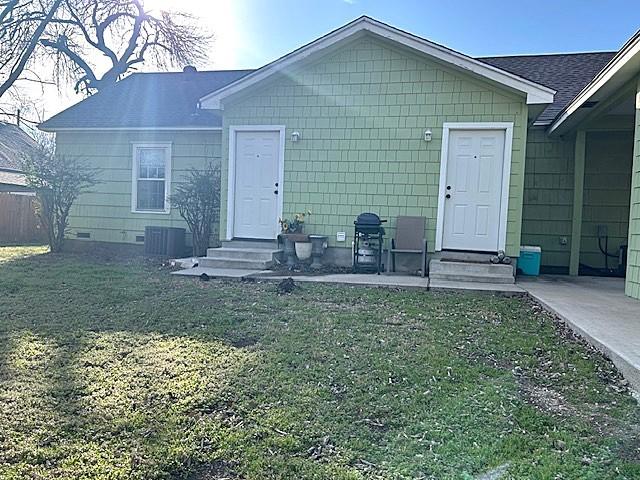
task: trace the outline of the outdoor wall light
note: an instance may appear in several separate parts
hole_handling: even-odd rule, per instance
[[[301,136],[301,134],[297,131],[295,131],[291,133],[291,141],[294,143],[298,142],[300,140]]]
[[[430,142],[432,139],[432,133],[430,129],[428,129],[424,131],[424,141],[426,142]]]

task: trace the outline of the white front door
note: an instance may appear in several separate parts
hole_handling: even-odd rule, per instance
[[[505,130],[451,130],[449,136],[444,207],[444,215],[442,249],[494,252],[498,250],[500,230],[500,223],[505,145]]]
[[[278,185],[279,175],[280,131],[236,131],[235,136],[235,187],[233,236],[237,238],[276,239],[278,229],[278,197],[282,187]]]

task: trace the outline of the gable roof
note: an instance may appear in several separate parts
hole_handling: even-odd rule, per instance
[[[555,118],[616,54],[616,52],[587,52],[582,53],[485,57],[477,59],[554,89],[557,93],[554,98],[554,102],[545,109],[538,117],[534,123],[536,125],[549,125]]]
[[[258,70],[241,70],[185,72],[137,73],[84,100],[40,124],[39,128],[46,131],[86,129],[220,129],[222,124],[221,114],[214,110],[197,108],[200,100],[207,103],[217,95],[221,98],[233,88],[244,88],[246,82],[260,81],[256,77],[259,73],[261,77],[278,62],[296,60],[292,55],[300,55],[304,58],[312,53],[309,48],[330,37],[334,43],[340,40],[330,36],[343,32],[342,35],[355,34],[353,30],[357,24],[361,34],[374,31],[387,38],[399,36],[407,41],[416,43],[450,55],[455,59],[467,62],[475,68],[481,66],[488,68],[495,74],[501,73],[556,93],[552,103],[536,105],[534,113],[543,112],[536,118],[535,125],[549,125],[566,110],[579,93],[599,78],[607,66],[638,41],[638,33],[618,52],[593,52],[561,54],[499,56],[471,58],[442,46],[407,33],[367,17],[362,17]]]
[[[151,73],[134,73],[114,85],[91,96],[52,117],[38,126],[43,131],[55,131],[67,129],[173,129],[177,128],[202,129],[221,129],[222,122],[219,114],[211,111],[204,111],[197,108],[199,98],[244,76],[252,70]]]
[[[21,172],[21,165],[22,155],[28,155],[36,149],[36,144],[34,140],[17,125],[0,121],[0,171]]]
[[[202,97],[200,103],[204,109],[221,109],[223,99],[267,78],[281,70],[313,55],[343,40],[367,33],[390,40],[447,63],[459,69],[519,92],[526,94],[527,104],[549,104],[553,102],[554,90],[530,80],[460,53],[443,46],[401,30],[366,16],[363,16],[272,62],[236,81]]]

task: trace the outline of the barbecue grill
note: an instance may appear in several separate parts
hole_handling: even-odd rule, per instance
[[[380,274],[382,267],[382,261],[383,239],[385,231],[382,225],[387,220],[381,220],[379,216],[373,213],[366,212],[359,215],[354,222],[354,231],[353,266],[354,272],[368,272],[375,271]]]

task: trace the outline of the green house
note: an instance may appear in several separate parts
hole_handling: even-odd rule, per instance
[[[626,265],[626,294],[640,299],[640,99],[640,36],[636,35],[617,52],[473,58],[367,17],[362,17],[254,71],[196,71],[191,66],[178,73],[135,74],[45,121],[39,128],[56,133],[58,153],[83,157],[102,169],[102,183],[76,201],[70,225],[74,248],[95,248],[96,242],[141,247],[146,226],[186,226],[166,198],[188,169],[219,161],[222,173],[219,239],[275,240],[279,233],[278,219],[311,210],[306,232],[328,236],[328,257],[337,263],[350,262],[354,218],[367,210],[389,220],[386,233],[393,237],[396,217],[405,215],[426,217],[425,239],[433,257],[447,251],[494,253],[503,250],[517,261],[521,245],[541,246],[543,271],[575,275]]]

